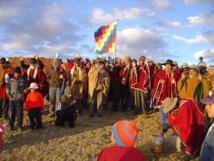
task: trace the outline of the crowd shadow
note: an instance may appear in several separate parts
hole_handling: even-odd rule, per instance
[[[28,116],[26,112],[24,112],[23,126],[23,130],[24,131],[20,132],[16,129],[14,131],[10,131],[8,125],[5,130],[3,148],[1,152],[9,150],[12,152],[13,148],[19,148],[25,145],[30,147],[34,145],[39,144],[42,142],[47,144],[53,140],[54,140],[65,137],[76,135],[82,133],[86,131],[91,130],[91,131],[106,127],[107,126],[113,126],[115,122],[122,119],[133,120],[137,117],[137,115],[133,116],[131,110],[126,111],[122,111],[120,110],[116,112],[112,111],[110,107],[106,107],[104,110],[104,115],[101,117],[94,117],[92,118],[88,117],[89,112],[88,108],[84,110],[84,114],[83,116],[79,116],[75,122],[75,126],[74,128],[70,128],[67,122],[66,122],[64,126],[55,126],[55,121],[56,117],[49,118],[49,112],[48,105],[46,105],[42,111],[42,120],[44,128],[45,129],[35,129],[31,132],[30,125],[30,124]],[[106,134],[109,135],[109,141],[110,139],[110,133]]]

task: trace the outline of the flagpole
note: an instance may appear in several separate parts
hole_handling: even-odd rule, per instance
[[[114,60],[116,63],[116,50],[117,52],[116,48],[117,50],[116,45],[117,43],[115,41],[115,56]],[[116,32],[116,41],[117,39],[117,35],[118,27],[118,23],[119,19],[117,19],[117,23]]]

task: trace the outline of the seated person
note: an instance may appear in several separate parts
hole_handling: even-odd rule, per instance
[[[122,120],[117,122],[114,124],[112,133],[111,137],[111,140],[114,145],[103,149],[100,153],[98,157],[97,161],[145,161],[145,159],[143,153],[134,147],[135,142],[136,142],[139,129],[138,129],[133,121]]]
[[[214,122],[210,127],[205,138],[203,143],[202,146],[199,158],[199,161],[214,161]],[[214,94],[213,94],[209,97],[211,98],[206,99],[202,99],[201,102],[205,104],[206,104],[206,106],[205,108],[207,112],[209,118],[214,118]]]
[[[185,153],[187,157],[191,159],[195,153],[199,149],[204,137],[203,128],[204,119],[203,116],[203,108],[195,103],[193,100],[189,99],[179,98],[181,99],[175,98],[170,98],[168,97],[163,100],[163,107],[164,105],[163,111],[164,113],[168,113],[168,122],[163,125],[163,129],[161,133],[162,137],[171,126],[173,129],[177,134],[181,140],[185,147]]]
[[[68,121],[71,128],[75,126],[74,123],[77,117],[76,109],[75,105],[78,99],[72,94],[72,90],[71,88],[67,86],[65,89],[64,95],[62,96],[61,101],[61,109],[58,109],[56,113],[57,119],[56,117],[55,124],[55,125],[59,126],[63,126],[65,123],[65,121]]]

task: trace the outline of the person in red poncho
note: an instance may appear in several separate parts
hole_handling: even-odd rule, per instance
[[[45,73],[43,72],[42,68],[38,67],[37,62],[38,61],[34,58],[31,58],[30,60],[30,64],[29,68],[24,71],[23,76],[27,81],[28,85],[29,86],[32,82],[36,82],[37,83],[39,88],[38,90],[42,93],[42,94],[44,98],[47,93],[48,95],[48,85]]]
[[[97,159],[97,161],[145,161],[145,158],[142,152],[134,147],[137,137],[139,130],[133,121],[122,120],[117,122],[116,122],[113,127],[113,131],[111,136],[111,140],[114,145],[103,149],[100,153]]]
[[[153,100],[153,106],[156,108],[160,109],[161,113],[161,122],[164,123],[167,119],[167,114],[164,114],[163,111],[163,107],[162,102],[165,98],[169,97],[172,98],[177,97],[177,93],[176,82],[178,81],[177,74],[177,73],[173,71],[172,67],[174,66],[173,63],[174,62],[170,59],[169,59],[166,61],[167,62],[162,64],[166,66],[165,67],[164,70],[159,71],[155,76],[154,81],[154,89],[152,98]]]
[[[150,71],[147,60],[146,60],[145,56],[140,56],[139,60],[139,64],[137,67],[135,62],[132,62],[132,69],[130,81],[131,87],[133,89],[134,103],[134,110],[133,115],[136,115],[141,113],[146,114],[148,110],[147,105],[148,98],[149,94],[149,90],[151,86]]]
[[[164,113],[168,113],[168,126],[166,122],[163,126],[162,135],[169,129],[170,125],[177,134],[181,140],[181,141],[185,147],[185,153],[188,158],[192,158],[195,153],[199,149],[204,138],[203,126],[204,120],[203,113],[203,109],[200,105],[196,104],[193,100],[184,98],[179,98],[181,99],[175,98],[170,98],[168,97],[162,102],[164,107],[163,110]]]

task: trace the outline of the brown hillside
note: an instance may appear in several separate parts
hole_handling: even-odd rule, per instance
[[[39,57],[39,59],[43,62],[44,66],[43,70],[45,74],[46,72],[47,74],[47,70],[52,66],[52,62],[53,60],[54,59],[50,58]],[[20,57],[9,57],[9,59],[11,63],[11,64],[13,67],[20,66]],[[29,57],[23,59],[25,63],[25,64],[29,64],[29,62],[31,58]]]

